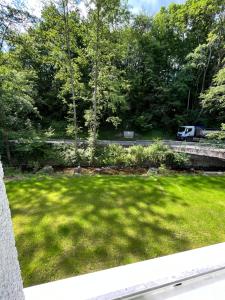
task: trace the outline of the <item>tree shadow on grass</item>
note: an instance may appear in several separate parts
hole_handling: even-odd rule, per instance
[[[179,223],[181,217],[167,211],[167,206],[172,203],[178,206],[187,206],[188,203],[166,188],[159,179],[155,178],[112,176],[86,176],[82,177],[59,177],[31,178],[26,180],[8,183],[7,187],[16,235],[16,239],[25,287],[36,284],[107,268],[151,258],[188,249],[190,243],[187,237],[178,234],[171,229],[171,224]]]
[[[212,189],[224,191],[225,187],[225,176],[223,175],[214,175],[211,176],[199,174],[196,175],[194,174],[192,175],[184,176],[182,175],[172,176],[177,184],[188,186],[191,188],[198,190],[208,189]],[[169,182],[166,180],[172,178],[169,176],[168,177],[163,179],[162,184],[166,185]]]

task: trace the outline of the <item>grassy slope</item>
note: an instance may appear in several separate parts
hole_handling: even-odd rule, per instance
[[[90,177],[86,176],[77,178],[61,177],[33,177],[21,180],[7,182],[7,189],[11,207],[16,238],[25,286],[31,285],[133,262],[215,243],[225,241],[225,177],[184,176],[152,177],[95,176]]]

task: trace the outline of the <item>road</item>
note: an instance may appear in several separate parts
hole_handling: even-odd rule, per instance
[[[156,142],[153,140],[119,140],[121,141],[115,140],[98,140],[97,143],[98,145],[102,145],[102,146],[111,144],[115,144],[123,146],[129,146],[138,145],[147,146],[152,144]],[[73,144],[74,142],[73,140],[67,139],[49,139],[47,142],[47,143],[52,144]],[[196,143],[186,142],[177,141],[169,140],[162,140],[161,142],[169,146],[174,145],[182,145],[186,144],[191,145],[196,145]],[[87,140],[83,139],[79,139],[78,145],[79,144],[87,144]]]

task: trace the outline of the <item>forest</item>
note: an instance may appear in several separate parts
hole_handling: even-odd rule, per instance
[[[23,137],[27,134],[34,139],[43,130],[50,135],[58,130],[60,137],[72,136],[76,150],[78,137],[88,136],[89,149],[95,149],[96,140],[101,129],[112,130],[132,129],[138,132],[144,132],[156,129],[175,132],[178,126],[186,124],[190,125],[201,124],[207,127],[220,128],[225,119],[225,0],[188,0],[183,4],[172,3],[167,7],[162,7],[158,13],[152,16],[144,12],[133,14],[127,2],[118,0],[91,0],[86,2],[86,16],[82,15],[75,1],[61,0],[49,1],[43,8],[41,18],[32,15],[22,7],[0,4],[0,130],[3,142],[7,150],[9,138]]]

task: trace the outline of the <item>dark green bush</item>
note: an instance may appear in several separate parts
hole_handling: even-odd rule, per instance
[[[33,129],[25,130],[13,135],[13,139],[10,143],[10,150],[12,158],[12,162],[14,166],[22,167],[25,166],[32,169],[37,169],[43,166],[50,160],[55,157],[56,153],[54,147],[50,144],[46,143],[47,139],[51,136],[51,132],[49,131],[40,135]]]

